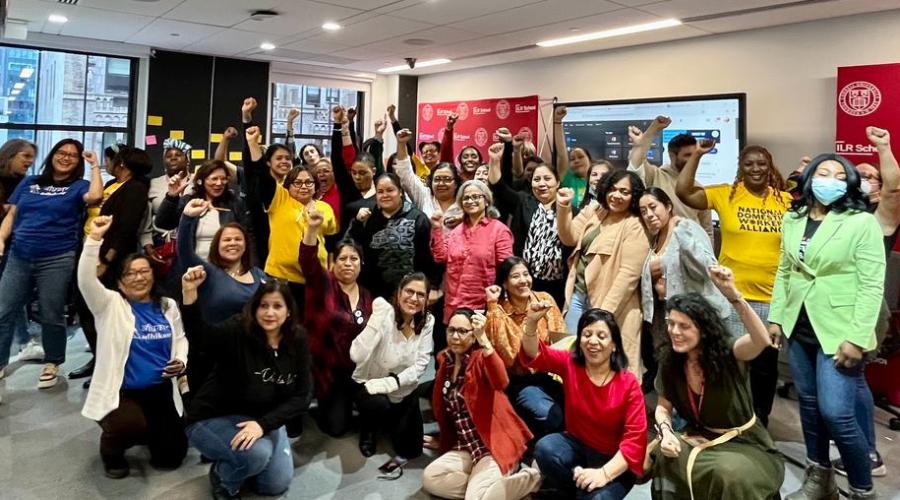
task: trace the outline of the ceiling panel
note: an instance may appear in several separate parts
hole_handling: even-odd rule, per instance
[[[222,55],[234,55],[257,48],[263,41],[267,41],[265,36],[259,34],[231,29],[232,30],[223,30],[212,36],[204,39],[196,43],[186,46],[185,49],[194,52]]]
[[[9,6],[8,18],[13,19],[19,19],[28,21],[28,30],[41,31],[49,14],[58,12],[64,15],[69,15],[74,8],[68,6],[60,5],[58,9],[48,7],[49,4],[40,0],[22,0],[12,2]]]
[[[633,9],[622,9],[598,15],[583,17],[577,21],[567,21],[559,22],[506,34],[510,38],[517,40],[523,45],[535,44],[539,41],[588,33],[661,20],[657,16]],[[578,31],[573,32],[572,28],[577,25]],[[626,40],[630,36],[618,37]],[[568,46],[574,48],[583,44]]]
[[[293,0],[290,4],[273,10],[280,12],[278,16],[260,21],[248,20],[233,26],[237,29],[276,35],[293,35],[306,30],[319,29],[324,22],[329,21],[334,22],[358,14],[359,10],[298,0]]]
[[[634,7],[657,3],[666,3],[671,0],[608,0],[610,1],[626,7]],[[697,3],[708,3],[701,0]]]
[[[388,60],[402,50],[402,46],[398,45],[396,41],[384,41],[334,52],[333,55],[356,59],[365,59],[372,60],[379,67],[389,64],[399,64],[393,61]],[[401,57],[400,61],[403,62]]]
[[[166,13],[163,18],[226,27],[230,27],[249,19],[251,10],[267,8],[271,8],[273,3],[269,2],[265,5],[255,0],[186,0],[177,7]]]
[[[336,32],[323,32],[308,39],[316,42],[325,43],[332,41],[350,47],[358,46],[396,37],[431,27],[431,25],[402,18],[391,15],[381,15],[348,26]]]
[[[305,39],[294,42],[286,43],[281,47],[290,50],[297,50],[301,51],[326,54],[329,53],[336,52],[350,48],[349,46],[339,44],[329,40],[324,40]]]
[[[346,7],[350,7],[363,10],[370,10],[385,7],[389,7],[392,5],[401,3],[402,0],[311,0],[317,3],[341,6]]]
[[[801,7],[790,7],[777,10],[777,16],[770,11],[699,22],[691,24],[711,32],[720,33],[768,27],[781,24],[788,24],[848,15],[858,14],[860,5],[856,0],[843,0],[815,6],[815,8]],[[889,10],[898,8],[900,3],[895,0],[868,0],[866,4],[867,11]]]
[[[79,0],[77,5],[86,7],[151,16],[157,18],[180,4],[185,0],[165,0],[145,1],[123,0]],[[20,0],[12,0],[13,4]]]
[[[445,24],[453,23],[464,19],[475,18],[485,15],[510,9],[534,3],[540,3],[544,0],[440,0],[422,2],[395,12],[399,16],[418,21]],[[583,0],[589,2],[592,0]]]
[[[68,36],[120,41],[128,39],[152,22],[155,18],[132,14],[94,9],[80,6],[78,8],[66,13],[69,21],[62,25],[62,29],[56,33]]]
[[[157,19],[128,39],[126,42],[157,47],[180,49],[221,32],[224,28],[164,19]],[[171,36],[175,33],[179,36]]]
[[[582,17],[622,9],[623,7],[609,1],[601,0],[573,3],[568,0],[549,0],[538,3],[531,3],[520,7],[459,22],[450,24],[450,27],[456,27],[486,35],[510,32],[567,20],[578,20]]]
[[[665,18],[675,17],[680,19],[748,9],[758,8],[793,2],[797,0],[717,0],[713,2],[707,2],[700,0],[668,0],[670,1],[640,6],[640,10],[658,15]],[[814,10],[818,6],[812,6]]]

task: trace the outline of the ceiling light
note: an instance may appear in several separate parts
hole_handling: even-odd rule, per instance
[[[334,22],[326,22],[322,25],[322,29],[326,30],[327,31],[336,31],[341,29],[343,27],[339,24]]]
[[[580,35],[542,41],[535,44],[542,47],[552,47],[583,42],[649,31],[677,26],[683,24],[679,19],[668,19],[666,20],[612,29]]]
[[[30,78],[33,74],[34,70],[34,68],[30,67],[23,67],[21,71],[19,77],[19,78],[24,79]]]
[[[23,82],[18,82],[13,85],[13,89],[17,89],[21,90],[23,87],[24,89],[25,83]]]
[[[416,69],[450,63],[452,61],[448,59],[443,58],[441,59],[437,59],[426,61],[416,63]],[[406,64],[397,66],[387,67],[378,70],[379,72],[384,73],[388,73],[402,71],[412,69]]]
[[[57,14],[52,14],[48,16],[48,21],[52,23],[62,24],[67,22],[69,20],[65,16]]]
[[[14,96],[17,95],[18,95],[21,93],[21,89],[13,89],[10,94]]]
[[[259,46],[261,50],[271,51],[269,50],[274,50],[276,47],[273,43],[269,42],[264,42]]]

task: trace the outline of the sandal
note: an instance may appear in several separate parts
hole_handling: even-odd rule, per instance
[[[59,369],[58,365],[51,363],[46,363],[39,377],[38,386],[39,389],[43,389],[50,388],[56,385],[58,381],[58,375]]]
[[[399,479],[403,474],[403,466],[409,461],[401,457],[393,457],[387,462],[378,468],[381,473],[378,477],[378,479],[393,481]]]

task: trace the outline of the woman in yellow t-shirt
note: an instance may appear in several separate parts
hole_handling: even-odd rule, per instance
[[[318,189],[318,181],[309,168],[303,165],[292,168],[280,183],[268,173],[258,139],[260,132],[257,127],[249,127],[246,134],[251,157],[246,167],[248,190],[253,191],[267,207],[270,232],[265,270],[268,275],[287,281],[302,317],[302,306],[305,302],[304,295],[305,278],[299,263],[299,247],[308,224],[307,208],[313,204],[322,215],[324,219],[320,227],[318,257],[323,268],[328,268],[328,255],[324,242],[324,236],[335,234],[338,228],[333,210],[327,203],[313,198]]]
[[[675,193],[687,206],[699,210],[714,209],[719,217],[722,244],[718,260],[720,264],[733,270],[737,287],[763,321],[767,320],[780,253],[782,219],[790,206],[791,198],[768,150],[758,145],[747,146],[740,152],[738,169],[734,183],[702,187],[694,184],[696,173],[701,157],[713,149],[716,143],[710,139],[699,142],[693,155],[679,175]],[[750,363],[751,387],[756,413],[765,426],[772,407],[778,375],[777,367],[778,351],[770,347]],[[729,330],[737,334],[746,331],[735,314],[726,321]]]

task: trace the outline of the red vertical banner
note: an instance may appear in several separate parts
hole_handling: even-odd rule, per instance
[[[836,129],[835,152],[845,156],[854,163],[871,162],[877,163],[878,159],[876,149],[867,140],[865,130],[867,126],[875,126],[889,130],[895,138],[900,137],[900,63],[875,65],[839,67],[837,77]],[[895,155],[900,154],[900,147],[895,139],[893,148]]]
[[[418,108],[417,141],[441,141],[441,132],[446,123],[446,116],[456,112],[459,116],[454,128],[454,147],[455,153],[467,146],[475,146],[482,153],[482,157],[487,159],[489,146],[496,140],[494,133],[498,128],[506,127],[515,135],[519,133],[525,135],[528,140],[533,142],[538,130],[538,95],[531,96],[432,103],[419,103]]]

